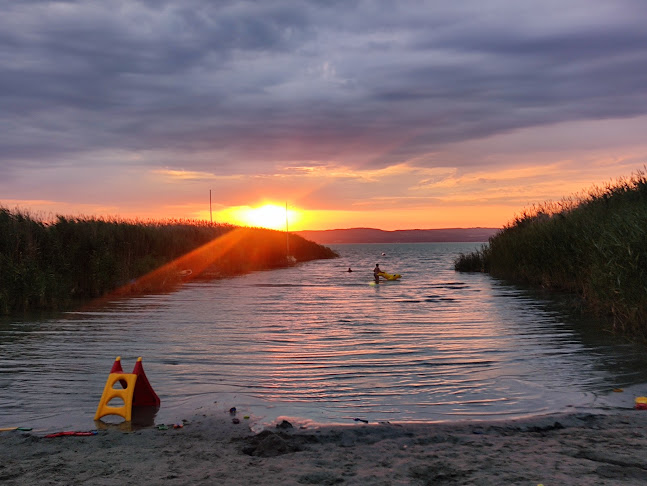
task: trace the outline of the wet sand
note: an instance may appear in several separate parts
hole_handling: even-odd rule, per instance
[[[546,416],[514,421],[429,424],[366,424],[359,422],[351,426],[314,428],[271,428],[254,435],[244,418],[236,425],[229,414],[219,413],[196,416],[186,421],[182,428],[163,430],[148,428],[128,433],[115,429],[99,431],[97,435],[48,438],[33,432],[0,432],[0,483],[7,485],[61,484],[114,485],[134,483],[180,485],[194,484],[253,485],[258,484],[309,485],[436,485],[635,485],[647,483],[647,411],[620,409],[604,415],[585,413]]]

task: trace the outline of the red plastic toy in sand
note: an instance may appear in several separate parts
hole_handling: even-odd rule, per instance
[[[142,358],[138,358],[132,373],[128,374],[123,372],[121,365],[121,358],[117,357],[112,367],[95,415],[95,421],[106,415],[117,415],[123,417],[128,423],[132,417],[132,407],[150,406],[155,407],[160,407],[160,400],[150,384],[143,369]],[[123,402],[123,406],[111,406],[110,403],[113,399],[117,399]],[[121,386],[121,388],[116,388],[117,381]]]

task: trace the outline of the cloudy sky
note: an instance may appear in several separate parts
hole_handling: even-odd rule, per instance
[[[336,1],[210,1],[0,1],[0,205],[41,214],[104,215],[131,218],[209,218],[209,190],[214,220],[232,220],[240,209],[272,203],[290,208],[294,229],[321,229],[366,226],[386,229],[501,226],[534,203],[558,199],[642,169],[647,161],[647,3],[642,0]]]

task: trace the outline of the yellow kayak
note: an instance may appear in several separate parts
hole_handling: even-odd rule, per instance
[[[380,272],[377,274],[387,280],[394,281],[392,280],[397,280],[401,278],[401,274],[391,274],[384,272]]]

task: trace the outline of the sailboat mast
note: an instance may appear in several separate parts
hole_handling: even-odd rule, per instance
[[[289,254],[289,238],[288,219],[288,206],[286,201],[285,205],[286,209],[286,257],[289,261],[290,252]]]

